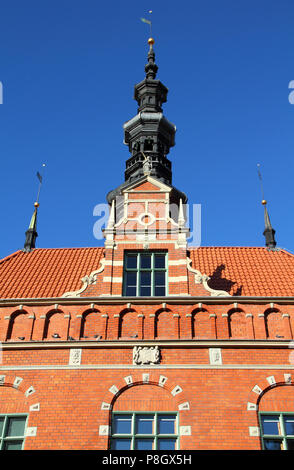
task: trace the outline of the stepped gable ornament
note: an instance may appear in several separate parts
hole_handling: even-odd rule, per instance
[[[209,287],[207,283],[209,281],[210,277],[205,274],[201,274],[201,272],[191,267],[192,261],[193,260],[187,257],[187,269],[194,274],[194,279],[196,284],[202,284],[206,291],[210,292],[211,297],[212,296],[220,297],[223,296],[231,296],[228,292],[220,290],[216,290]]]
[[[88,275],[84,276],[80,281],[84,284],[83,285],[80,289],[76,291],[68,292],[65,293],[60,297],[65,298],[80,297],[80,294],[85,291],[88,286],[96,283],[97,279],[97,275],[101,273],[104,269],[105,265],[105,259],[104,257],[101,261],[100,259],[100,265],[99,269],[92,272]]]
[[[133,349],[133,364],[137,365],[152,364],[156,364],[160,363],[160,353],[159,348],[158,346],[144,347],[139,346],[135,346]]]

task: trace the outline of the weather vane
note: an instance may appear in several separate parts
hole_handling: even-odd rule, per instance
[[[141,18],[141,21],[145,23],[149,24],[150,28],[150,35],[152,38],[152,21],[145,18]],[[151,15],[152,14],[152,10],[150,10],[147,12]]]
[[[262,195],[262,203],[264,206],[267,202],[264,197],[264,193],[262,180],[262,176],[260,170],[260,165],[259,163],[257,164],[258,170],[258,176],[260,180],[261,191]]]
[[[36,207],[40,206],[39,205],[39,199],[41,187],[43,178],[41,174],[38,172],[37,171],[37,175],[39,182],[39,186],[38,190],[37,197],[35,204]],[[46,166],[44,162],[42,165],[42,167],[45,167]]]

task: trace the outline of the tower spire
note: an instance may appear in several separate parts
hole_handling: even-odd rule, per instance
[[[37,228],[37,212],[39,205],[38,201],[33,204],[35,208],[32,216],[28,230],[25,232],[25,236],[26,235],[23,252],[31,252],[35,247],[35,242],[38,235],[36,228]]]
[[[265,229],[263,233],[265,237],[266,242],[266,246],[270,249],[274,249],[276,246],[275,235],[275,231],[272,227],[267,209],[267,201],[263,199],[262,203],[264,206],[264,213]]]
[[[264,218],[265,228],[263,234],[265,237],[265,243],[267,247],[267,248],[272,250],[276,248],[275,231],[271,224],[269,215],[267,209],[267,202],[264,197],[264,193],[263,189],[261,172],[260,171],[260,164],[257,164],[258,170],[258,174],[260,181],[262,196],[262,204],[264,207]]]

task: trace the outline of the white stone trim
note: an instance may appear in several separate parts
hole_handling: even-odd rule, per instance
[[[27,397],[34,393],[35,391],[34,387],[32,386],[31,386],[26,390],[25,395]]]
[[[159,386],[163,387],[167,381],[169,379],[166,376],[160,375],[158,383]]]
[[[231,296],[228,292],[220,290],[216,290],[209,287],[207,283],[209,281],[210,277],[205,274],[201,274],[201,272],[193,268],[192,267],[192,259],[191,259],[187,257],[186,261],[187,261],[187,270],[194,274],[194,280],[196,284],[202,284],[205,289],[205,290],[209,291],[211,296],[222,297],[226,297]]]
[[[268,381],[269,385],[276,385],[276,381],[274,376],[270,376],[265,379]]]
[[[29,409],[29,410],[33,412],[37,412],[40,411],[40,404],[38,403],[31,405]]]
[[[209,348],[209,356],[210,364],[215,365],[222,365],[222,355],[221,348]]]
[[[110,434],[110,426],[108,425],[100,425],[99,428],[99,435],[104,436],[109,436]]]
[[[190,436],[191,434],[191,426],[180,426],[180,435],[182,436],[186,435]]]
[[[255,385],[252,390],[253,392],[259,395],[262,393],[262,389],[257,385]]]
[[[83,283],[82,287],[78,290],[64,293],[61,297],[63,298],[67,297],[71,297],[75,298],[76,297],[80,297],[80,294],[85,291],[88,286],[96,283],[97,279],[97,275],[101,273],[104,269],[105,263],[105,258],[100,259],[100,267],[96,270],[91,272],[90,275],[87,275],[82,278],[81,281]]]
[[[5,377],[7,376],[3,375],[0,375],[0,385],[3,385],[5,382]]]
[[[291,383],[291,374],[284,374],[285,383]]]
[[[259,437],[260,435],[260,430],[258,426],[249,426],[249,435],[252,437]]]
[[[77,349],[75,348],[71,348],[70,351],[69,356],[69,360],[68,364],[71,365],[79,365],[81,364],[82,350],[81,348]]]
[[[248,402],[247,405],[247,411],[256,411],[257,409],[257,405],[254,403]]]
[[[133,384],[133,379],[131,375],[124,377],[124,379],[127,385],[130,386]]]
[[[183,391],[181,387],[178,385],[177,384],[171,392],[172,395],[175,396]]]
[[[188,410],[190,410],[190,405],[188,401],[185,402],[178,405],[178,409],[181,411]]]
[[[23,380],[23,378],[19,377],[15,377],[15,379],[13,383],[13,387],[16,388],[18,388],[21,383]]]
[[[122,277],[118,277],[104,276],[103,278],[103,282],[121,283],[122,283],[123,279]]]
[[[111,404],[104,402],[102,402],[101,406],[101,410],[111,410]]]
[[[37,434],[37,427],[27,427],[25,434],[26,437],[35,437]]]
[[[187,280],[187,276],[176,276],[174,277],[169,277],[168,280],[169,283],[186,282]]]
[[[110,392],[114,395],[116,395],[117,394],[119,390],[118,389],[115,385],[112,385],[109,389]]]
[[[181,259],[177,260],[168,260],[168,266],[175,266],[182,265],[186,265],[187,263],[186,259]]]

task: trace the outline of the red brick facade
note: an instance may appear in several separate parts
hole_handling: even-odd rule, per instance
[[[281,296],[237,296],[211,287],[196,276],[203,275],[189,257],[191,250],[186,247],[178,224],[167,219],[166,239],[160,240],[156,227],[161,210],[166,211],[169,194],[147,182],[131,193],[130,201],[143,197],[148,210],[136,214],[136,233],[119,233],[129,227],[130,213],[135,213],[131,202],[121,224],[107,227],[105,249],[87,259],[84,252],[84,275],[89,279],[81,282],[80,269],[72,268],[71,276],[76,278],[75,290],[67,291],[69,283],[65,283],[63,293],[56,296],[35,298],[33,292],[39,282],[55,283],[54,275],[42,277],[40,273],[31,273],[31,296],[21,297],[15,285],[15,295],[0,301],[0,338],[2,345],[2,361],[0,369],[0,415],[19,413],[28,414],[27,430],[23,449],[108,449],[111,431],[111,414],[116,411],[161,411],[177,413],[179,423],[178,450],[227,449],[262,449],[258,416],[260,411],[279,412],[293,412],[294,389],[293,356],[294,307],[292,298],[283,295],[283,285],[278,286]],[[168,254],[168,296],[161,298],[127,298],[122,295],[124,250],[143,250],[166,250]],[[3,290],[9,278],[9,264],[19,257],[18,268],[13,264],[12,272],[20,276],[31,268],[30,260],[43,256],[43,250],[34,250],[30,253],[20,253],[7,258],[1,262]],[[134,348],[139,346],[148,348],[159,346],[160,360],[148,365],[134,363]],[[283,263],[286,271],[293,268],[293,257],[285,252],[272,253],[263,248],[252,251],[251,263],[259,263],[258,252],[261,257],[275,255],[279,266]],[[148,234],[142,241],[138,241],[138,226],[146,222],[148,216]],[[149,202],[155,199],[157,204],[155,213]],[[255,279],[248,262],[247,272]],[[273,262],[272,271],[279,268]],[[256,285],[262,281],[256,277]]]

